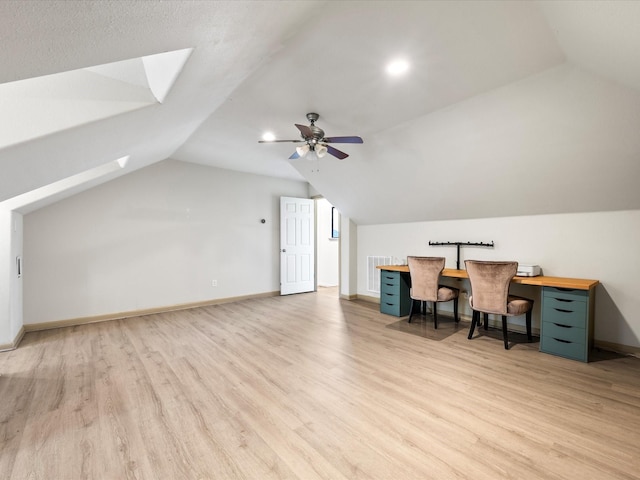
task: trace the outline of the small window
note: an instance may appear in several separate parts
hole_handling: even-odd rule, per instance
[[[333,208],[332,206],[331,215],[331,238],[339,238],[339,232],[340,224],[339,213],[334,206]]]

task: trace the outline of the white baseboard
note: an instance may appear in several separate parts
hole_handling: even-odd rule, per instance
[[[11,343],[5,344],[0,344],[0,352],[15,350],[18,346],[24,336],[24,335],[26,331],[23,325],[18,333],[16,337]]]
[[[270,297],[280,295],[280,291],[273,291],[259,294],[241,296],[187,303],[147,309],[130,311],[87,317],[83,317],[61,320],[29,324],[24,325],[24,331],[31,332],[100,322],[141,316],[162,313],[172,311],[183,310],[250,299]]]

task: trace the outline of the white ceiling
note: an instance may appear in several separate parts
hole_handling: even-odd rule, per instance
[[[130,1],[0,2],[0,82],[7,82],[191,47],[195,48],[163,103],[70,129],[0,150],[0,201],[131,155],[127,168],[109,174],[108,179],[168,158],[243,171],[307,181],[345,214],[362,224],[640,208],[640,134],[640,32],[640,2],[606,1],[383,1],[263,1]],[[321,115],[317,123],[329,136],[360,135],[365,145],[335,145],[351,155],[343,161],[328,156],[318,162],[288,160],[294,144],[257,144],[263,132],[271,129],[279,139],[298,138],[294,123],[307,123],[305,114],[313,110]],[[386,62],[401,55],[412,63],[408,76],[392,79],[383,73]]]

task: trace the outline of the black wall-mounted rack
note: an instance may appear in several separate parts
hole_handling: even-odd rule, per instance
[[[457,246],[457,253],[456,268],[460,271],[460,250],[461,246],[468,246],[485,247],[494,248],[494,243],[492,240],[490,243],[480,242],[435,242],[429,241],[430,246]]]

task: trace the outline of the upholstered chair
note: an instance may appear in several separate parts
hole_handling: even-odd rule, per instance
[[[484,313],[484,329],[488,330],[488,314],[500,315],[502,319],[503,340],[505,349],[509,348],[507,328],[507,317],[526,315],[526,326],[528,342],[532,342],[531,325],[531,317],[533,305],[533,300],[509,295],[510,282],[517,272],[517,262],[484,261],[466,260],[465,264],[471,287],[471,294],[469,298],[469,303],[472,309],[472,320],[468,337],[472,339],[475,327],[480,323],[480,313]]]
[[[458,313],[458,305],[459,289],[439,285],[440,276],[445,266],[445,257],[424,257],[410,256],[408,259],[408,264],[411,281],[410,296],[412,300],[410,315],[408,321],[411,322],[414,311],[417,303],[419,309],[424,302],[432,302],[432,308],[434,320],[434,326],[437,330],[438,325],[437,310],[437,303],[441,302],[454,301],[454,316],[455,322],[459,322]]]

